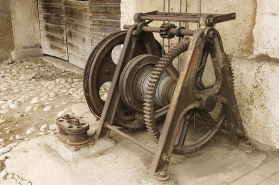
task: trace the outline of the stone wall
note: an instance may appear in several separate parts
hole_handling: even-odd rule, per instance
[[[258,148],[264,150],[279,150],[279,92],[278,88],[279,64],[279,23],[279,16],[278,12],[279,6],[278,0],[272,0],[268,1],[262,0],[230,0],[226,1],[220,0],[208,0],[202,2],[202,13],[230,13],[235,12],[237,16],[235,20],[219,24],[216,26],[222,37],[225,51],[232,56],[232,64],[235,76],[235,90],[243,121],[247,135]],[[163,12],[163,0],[157,0],[149,1],[147,0],[123,0],[121,6],[121,24],[133,24],[132,16],[135,12],[146,12],[158,10]],[[198,0],[188,0],[188,13],[197,13],[199,8]],[[179,12],[179,1],[171,0],[171,4],[170,8],[171,12]],[[182,3],[182,12],[185,12],[185,0]],[[197,28],[196,24],[190,24],[189,28]],[[166,12],[168,9],[166,0],[166,2]],[[151,23],[154,25],[160,25],[157,23]]]
[[[42,56],[42,50],[40,46],[40,34],[38,16],[38,9],[36,0],[20,0],[22,1],[15,0],[11,0],[10,3],[12,23],[14,40],[14,49],[12,52],[12,59],[17,60],[23,59],[29,57],[35,57]]]
[[[13,49],[14,45],[13,36],[12,25],[10,7],[10,1],[4,0],[0,0],[0,42],[0,60],[6,59],[10,57],[11,56],[11,52]]]

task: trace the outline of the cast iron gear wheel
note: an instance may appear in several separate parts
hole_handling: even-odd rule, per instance
[[[98,118],[100,118],[105,102],[105,101],[101,99],[100,93],[100,89],[102,86],[104,84],[112,81],[117,64],[114,61],[112,57],[113,53],[113,49],[116,47],[120,47],[120,45],[124,43],[126,37],[127,31],[121,31],[112,34],[102,40],[94,49],[90,55],[87,62],[84,70],[83,85],[84,92],[87,103],[92,113]],[[144,128],[144,124],[140,122],[136,119],[137,113],[129,108],[128,108],[121,99],[115,117],[115,123],[119,126],[130,129],[137,129]],[[135,46],[135,49],[133,53],[132,58],[136,57],[140,55],[148,53],[146,45],[144,40],[141,35],[140,35]],[[161,46],[158,41],[157,44],[161,52]]]
[[[159,81],[161,77],[166,70],[167,67],[172,68],[172,70],[176,70],[171,63],[178,55],[187,50],[190,42],[189,40],[185,40],[185,41],[179,43],[174,47],[167,52],[158,62],[153,70],[147,87],[145,96],[144,101],[144,120],[148,131],[156,142],[158,142],[160,134],[160,133],[157,127],[154,112],[154,103],[155,95],[158,84]],[[172,75],[168,73],[171,77]]]
[[[159,60],[153,71],[148,84],[144,101],[144,111],[145,123],[148,131],[157,143],[158,142],[160,135],[155,119],[154,102],[155,93],[158,85],[159,80],[165,71],[171,76],[173,76],[168,72],[170,67],[172,65],[172,61],[179,55],[183,52],[187,50],[190,42],[188,39],[184,41],[179,43],[174,47],[165,55]],[[180,144],[174,145],[173,153],[180,155],[188,155],[196,152],[207,145],[207,144],[211,142],[215,134],[219,129],[224,121],[225,117],[223,109],[223,105],[218,111],[219,113],[215,121],[209,113],[205,113],[200,110],[191,110],[185,117],[185,122],[182,129],[180,127],[179,133],[186,126],[187,131],[191,121],[193,122],[193,114],[195,119],[204,120],[201,118],[205,118],[211,121],[214,121],[215,125],[211,130],[206,133],[199,139],[188,146],[184,145],[185,137],[183,143],[183,147],[178,147]],[[183,137],[182,135],[178,137]]]

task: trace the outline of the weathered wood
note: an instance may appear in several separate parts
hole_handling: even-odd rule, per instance
[[[118,5],[93,5],[91,6],[90,7],[90,19],[107,19],[120,20],[121,14],[120,10],[120,6]]]
[[[87,8],[81,8],[69,7],[65,7],[65,14],[68,20],[70,17],[70,19],[81,20],[85,20],[89,21],[90,16],[89,11]]]
[[[44,14],[40,13],[39,18],[40,22],[43,23],[47,23],[57,25],[62,25],[62,26],[64,25],[65,27],[65,16],[61,15],[60,16],[48,14]]]
[[[65,6],[74,7],[87,8],[89,5],[89,1],[78,1],[68,0],[64,0],[64,4]]]
[[[63,0],[38,0],[38,3],[41,4],[51,3],[55,3],[62,4]]]
[[[89,21],[85,22],[86,21],[82,21],[70,19],[66,19],[66,28],[69,30],[77,31],[82,33],[89,34],[90,32],[90,26]]]
[[[65,44],[63,45],[55,43],[51,43],[43,41],[41,43],[42,48],[44,53],[52,56],[57,56],[55,57],[61,58],[65,60],[68,60],[67,48]]]
[[[80,55],[74,51],[72,50],[70,50],[69,53],[69,62],[79,67],[84,69],[86,63],[88,59],[88,57],[90,53],[86,56],[82,55]]]
[[[109,33],[113,33],[119,31],[120,31],[120,26],[101,26],[95,25],[97,26],[92,25],[90,29],[92,33],[93,32],[98,32]]]
[[[66,36],[63,34],[54,34],[47,32],[41,31],[41,40],[43,41],[53,43],[51,42],[56,43],[65,44],[66,46]]]
[[[73,45],[71,46],[75,46],[75,45],[79,47],[80,48],[89,48],[87,47],[91,46],[91,38],[89,34],[82,34],[82,33],[70,30],[67,30],[67,40],[68,46]]]
[[[40,25],[40,30],[46,32],[52,33],[54,34],[58,34],[65,35],[66,31],[65,33],[65,26],[55,25],[41,22]]]
[[[121,0],[89,0],[89,4],[120,4],[121,2]]]
[[[45,13],[49,14],[62,15],[63,13],[63,9],[62,4],[39,4],[38,7],[40,13]]]

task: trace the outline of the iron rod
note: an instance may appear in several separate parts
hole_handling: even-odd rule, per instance
[[[113,131],[123,137],[127,139],[136,144],[142,148],[153,154],[155,154],[155,151],[152,149],[139,142],[133,138],[126,134],[120,131],[111,125],[109,124],[104,125],[107,126],[105,127]]]
[[[179,73],[179,71],[180,57],[180,56],[179,54],[178,58],[177,69]],[[179,13],[181,17],[181,15],[182,11],[181,13],[182,7],[182,0],[180,0],[180,9]],[[181,22],[179,22],[179,27],[181,27]],[[179,36],[179,41],[180,43],[181,39]]]
[[[183,17],[183,13],[181,18],[181,16],[174,17],[166,15],[144,15],[139,18],[142,20],[149,20],[164,21],[181,22],[194,22],[198,23],[200,21],[200,17],[199,16],[191,17]]]
[[[163,52],[165,51],[164,48],[165,47],[164,44],[164,37],[162,40],[162,55],[166,54]],[[164,5],[163,6],[163,15],[165,15],[165,0],[163,0]],[[166,21],[163,21],[163,25],[165,22]]]
[[[160,27],[155,27],[143,26],[142,29],[143,31],[150,32],[158,32],[160,31]],[[181,35],[185,35],[192,36],[196,30],[190,30],[184,29],[180,29],[180,33]],[[173,34],[175,34],[177,29],[175,28],[171,28],[169,32]],[[129,29],[130,25],[124,25],[123,28],[125,29]]]

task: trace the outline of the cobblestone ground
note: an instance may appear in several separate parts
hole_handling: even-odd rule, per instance
[[[25,181],[16,175],[8,174],[5,170],[5,161],[8,155],[8,152],[20,142],[28,140],[33,137],[48,134],[54,134],[57,128],[55,124],[56,118],[67,113],[72,114],[71,105],[77,103],[85,102],[82,85],[82,74],[73,73],[62,70],[43,60],[43,58],[37,58],[24,61],[14,62],[10,60],[0,62],[0,163],[1,161],[0,170],[1,171],[0,179],[14,179],[19,184],[31,184],[31,182]]]

